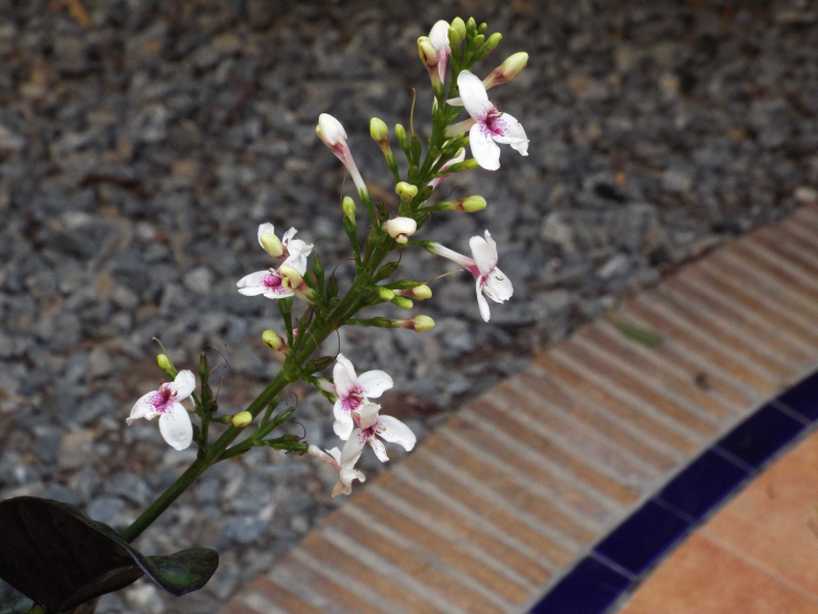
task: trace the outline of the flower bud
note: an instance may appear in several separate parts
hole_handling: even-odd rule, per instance
[[[427,68],[432,68],[436,67],[438,62],[437,51],[428,36],[420,36],[417,40],[417,45],[419,57]]]
[[[383,287],[378,287],[378,297],[383,301],[392,301],[395,297],[395,292],[389,288]]]
[[[486,41],[479,50],[479,55],[478,53],[480,59],[484,58],[488,55],[499,45],[503,38],[501,33],[495,32],[490,35],[486,40]]]
[[[483,81],[484,86],[488,89],[507,83],[514,79],[526,66],[528,61],[528,53],[524,52],[516,52],[507,58],[498,66],[490,72],[490,73]]]
[[[395,191],[401,200],[402,201],[410,201],[416,197],[418,193],[418,188],[416,186],[404,181],[399,181],[395,186]]]
[[[286,280],[290,288],[295,290],[301,287],[304,283],[303,278],[297,270],[291,266],[285,263],[277,270]]]
[[[275,351],[281,350],[285,345],[284,341],[281,338],[274,330],[270,329],[265,329],[262,334],[262,341],[271,349]]]
[[[169,357],[165,353],[161,353],[156,356],[156,363],[160,370],[161,370],[167,375],[171,378],[175,378],[178,372],[175,366]]]
[[[431,317],[424,315],[419,315],[410,320],[413,324],[412,329],[418,332],[427,332],[433,329],[435,325],[434,321]]]
[[[345,219],[349,221],[353,226],[356,222],[356,206],[354,201],[350,196],[345,196],[342,201],[342,208]]]
[[[231,423],[233,427],[240,428],[244,428],[253,422],[253,415],[248,411],[242,411],[235,414],[231,417]]]
[[[347,135],[343,126],[334,116],[326,113],[321,113],[315,131],[320,140],[332,150],[339,144],[347,142]]]
[[[414,234],[417,228],[417,224],[414,219],[406,217],[397,217],[391,219],[384,223],[383,228],[394,240],[400,244],[404,244],[408,241],[408,237]]]
[[[399,123],[395,125],[395,135],[398,142],[401,148],[405,150],[408,146],[407,135],[404,126]]]
[[[473,213],[485,209],[487,205],[486,199],[479,195],[470,195],[462,201],[462,210],[468,213]]]
[[[413,301],[403,296],[395,296],[392,300],[393,304],[402,309],[411,310],[414,306]]]
[[[477,28],[477,23],[474,17],[469,17],[466,22],[466,24],[467,32],[472,33],[476,32]]]
[[[267,223],[260,225],[258,231],[258,241],[261,247],[270,255],[275,258],[282,256],[284,252],[284,248],[281,242],[274,232],[274,225]]]
[[[421,284],[416,286],[410,290],[411,296],[417,300],[429,300],[432,296],[432,291],[430,287],[426,284]]]
[[[377,117],[372,117],[369,125],[370,135],[373,140],[380,145],[389,140],[389,131],[385,122],[381,119]]]
[[[466,37],[466,25],[462,18],[456,16],[452,21],[449,30],[450,45],[454,48],[461,44]]]
[[[484,43],[486,38],[484,34],[478,34],[474,37],[473,42],[474,40],[474,45],[479,48]]]

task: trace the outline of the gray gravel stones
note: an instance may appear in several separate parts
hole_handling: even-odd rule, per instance
[[[159,336],[179,365],[189,366],[203,346],[210,347],[223,408],[232,409],[251,399],[276,368],[257,335],[281,324],[271,303],[237,295],[234,280],[267,263],[254,238],[258,222],[297,227],[344,282],[349,279],[348,252],[340,225],[339,200],[351,183],[312,132],[318,113],[329,110],[344,122],[360,167],[373,188],[393,192],[366,125],[371,114],[406,123],[410,86],[419,87],[418,126],[428,117],[426,75],[416,58],[413,40],[439,18],[451,18],[456,3],[443,1],[419,10],[410,3],[277,3],[258,0],[168,2],[86,2],[92,22],[84,29],[57,2],[35,0],[0,6],[0,331],[0,497],[38,493],[68,501],[111,523],[128,521],[192,459],[166,448],[153,424],[124,425],[131,403],[161,380],[151,360]],[[439,327],[429,335],[354,328],[326,342],[326,353],[341,349],[363,368],[383,367],[394,375],[398,391],[385,397],[386,410],[407,420],[421,435],[453,406],[523,366],[530,347],[565,335],[628,288],[655,282],[662,270],[723,239],[782,216],[799,203],[814,201],[818,190],[818,14],[806,2],[706,4],[670,2],[645,3],[501,3],[478,16],[505,35],[500,55],[525,49],[532,63],[513,84],[491,91],[497,104],[521,119],[532,141],[528,159],[504,151],[502,171],[446,179],[442,195],[484,194],[490,207],[476,216],[456,215],[435,222],[424,235],[465,252],[469,235],[490,228],[501,249],[501,266],[516,284],[514,301],[493,307],[490,327],[479,320],[471,278],[459,274],[433,282],[435,297],[415,310],[435,317]],[[334,504],[328,497],[332,476],[303,459],[256,451],[241,460],[221,465],[192,488],[138,543],[145,552],[169,552],[195,542],[220,548],[224,562],[208,588],[185,600],[170,600],[144,583],[103,601],[101,612],[209,611],[298,540]],[[327,403],[301,391],[291,397],[309,440],[334,446]],[[408,252],[401,262],[405,277],[433,280],[453,266],[425,254]]]

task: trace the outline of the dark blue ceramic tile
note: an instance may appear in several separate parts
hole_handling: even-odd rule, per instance
[[[705,514],[732,492],[748,475],[748,471],[731,462],[711,449],[701,455],[665,486],[657,496],[657,498],[696,521],[700,520]]]
[[[629,578],[594,558],[586,557],[567,575],[539,602],[529,611],[533,614],[602,614],[629,586],[631,582]]]
[[[644,571],[688,530],[689,524],[677,514],[652,500],[647,502],[620,525],[594,549],[636,576]]]
[[[800,382],[779,397],[778,401],[782,403],[790,409],[798,413],[811,421],[818,419],[818,373],[815,373]]]
[[[735,428],[718,443],[717,447],[725,450],[752,466],[757,468],[783,447],[792,441],[804,427],[802,423],[784,413],[769,403]]]

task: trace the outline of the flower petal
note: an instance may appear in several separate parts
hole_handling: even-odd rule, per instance
[[[480,279],[476,279],[476,296],[481,317],[486,322],[490,322],[490,309],[487,301],[482,291]]]
[[[361,374],[358,378],[358,383],[361,387],[365,396],[369,398],[378,398],[387,390],[393,387],[393,379],[385,372],[381,370],[372,370]]]
[[[336,363],[333,370],[333,382],[335,386],[337,395],[341,398],[346,398],[357,382],[357,376],[353,364],[344,355],[339,353],[336,359]]]
[[[500,168],[500,148],[482,124],[478,122],[472,126],[469,132],[469,143],[473,156],[481,168],[488,170],[496,170]]]
[[[378,415],[381,408],[377,403],[365,402],[357,412],[358,418],[358,425],[360,429],[368,429],[377,423],[378,419]]]
[[[471,267],[476,265],[473,259],[448,248],[439,243],[433,242],[428,245],[429,251],[434,254],[450,260],[467,270]]]
[[[164,440],[173,448],[180,451],[189,447],[192,443],[193,431],[191,420],[187,410],[179,403],[173,403],[159,418],[159,426],[160,432]]]
[[[483,292],[487,297],[495,302],[500,303],[507,301],[513,294],[513,286],[511,281],[500,269],[495,267],[484,282],[483,287]]]
[[[294,295],[294,291],[290,288],[283,285],[273,288],[266,288],[263,294],[264,297],[273,300],[281,299],[289,297]]]
[[[284,234],[282,237],[282,243],[288,246],[292,238],[298,232],[296,228],[290,227]]]
[[[395,417],[386,415],[379,416],[377,433],[379,437],[390,443],[396,443],[402,446],[406,451],[410,451],[414,448],[416,441],[416,436],[407,425]]]
[[[449,33],[449,23],[444,20],[438,20],[431,29],[429,36],[430,41],[437,51],[450,50]]]
[[[247,296],[254,296],[264,294],[268,288],[263,281],[265,277],[270,273],[267,269],[249,274],[241,278],[236,284],[239,292],[240,293]]]
[[[355,429],[352,433],[342,449],[340,460],[341,470],[351,470],[355,465],[360,457],[367,438],[364,437],[360,429]]]
[[[460,95],[466,110],[472,118],[479,120],[483,119],[494,107],[489,100],[486,90],[481,80],[471,72],[467,70],[463,70],[458,74],[457,83]]]
[[[186,399],[195,390],[196,382],[194,374],[189,370],[180,370],[174,380],[170,385],[170,387],[175,394],[177,402]]]
[[[157,391],[150,391],[139,398],[132,407],[130,414],[126,419],[126,422],[129,426],[133,421],[144,418],[151,421],[157,414],[152,402],[152,400]]]
[[[388,462],[389,458],[387,454],[385,446],[382,441],[381,441],[375,437],[371,437],[368,442],[370,446],[374,452],[379,461],[383,463]]]
[[[314,444],[309,444],[307,452],[308,454],[317,460],[333,468],[338,472],[340,469],[340,450],[336,447],[329,451],[325,451]],[[337,452],[338,457],[334,456]]]
[[[498,259],[498,255],[496,245],[489,232],[485,231],[484,237],[477,235],[470,238],[469,245],[476,264],[481,274],[485,275],[491,272],[496,266]]]
[[[528,156],[528,147],[529,141],[522,125],[516,118],[506,113],[502,113],[499,120],[495,123],[501,127],[503,133],[493,137],[496,142],[509,145],[523,156]]]
[[[264,245],[262,241],[262,238],[267,235],[275,235],[275,228],[273,224],[269,223],[264,223],[258,226],[257,237],[259,245],[264,249]]]
[[[333,413],[335,420],[333,424],[333,430],[339,438],[346,441],[352,432],[354,427],[354,423],[352,415],[349,410],[344,409],[340,401],[336,401],[333,407]]]

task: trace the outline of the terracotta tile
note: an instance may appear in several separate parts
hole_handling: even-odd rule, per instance
[[[723,396],[715,394],[712,388],[706,390],[696,384],[692,378],[687,379],[677,375],[675,371],[664,368],[663,361],[652,361],[641,354],[634,348],[634,342],[629,342],[620,333],[618,337],[609,334],[602,325],[593,324],[582,328],[573,338],[584,339],[613,357],[623,361],[638,371],[643,377],[652,381],[658,386],[671,391],[701,409],[714,418],[720,420],[728,419],[738,414],[737,404],[727,401]]]
[[[517,447],[510,447],[500,442],[494,433],[481,429],[470,423],[459,421],[451,423],[445,427],[446,431],[455,430],[461,441],[494,457],[509,469],[526,479],[530,480],[550,498],[558,500],[582,517],[591,519],[596,524],[605,525],[611,521],[611,508],[600,502],[598,498],[589,493],[586,488],[550,465],[522,454]],[[445,433],[440,433],[449,443],[454,452],[468,454],[463,447],[445,437]],[[457,461],[458,467],[462,461]]]
[[[658,392],[630,373],[622,369],[612,360],[605,360],[590,352],[572,340],[561,343],[559,350],[580,361],[589,371],[593,371],[603,376],[617,388],[622,389],[626,391],[689,432],[691,441],[701,440],[701,436],[712,436],[718,429],[716,425],[712,419],[706,419],[687,408],[677,403],[671,398]]]
[[[818,612],[818,601],[785,584],[751,564],[743,560],[700,534],[694,534],[650,575],[627,604],[620,610],[620,614],[811,614]]]
[[[508,476],[490,464],[454,445],[444,437],[437,437],[427,443],[426,449],[445,463],[468,473],[482,484],[496,492],[505,502],[541,520],[543,524],[568,536],[574,541],[581,544],[590,543],[597,535],[552,504],[548,499],[520,486],[517,482],[510,480]],[[459,431],[469,429],[467,424]]]
[[[678,324],[659,310],[647,305],[644,301],[628,300],[624,304],[624,309],[620,312],[622,319],[629,320],[635,317],[654,329],[666,340],[683,348],[700,358],[702,371],[706,376],[711,373],[723,372],[749,388],[759,397],[768,397],[778,390],[780,385],[777,378],[748,367],[743,361],[736,360],[729,347],[721,344],[704,344],[697,338],[692,338],[689,330]]]
[[[643,461],[660,471],[665,471],[676,465],[672,456],[662,453],[645,441],[643,433],[635,433],[621,424],[617,418],[608,415],[603,407],[598,404],[587,401],[580,397],[575,386],[555,376],[553,372],[539,366],[536,370],[530,368],[519,376],[537,394],[587,426],[604,433],[609,441],[628,450]],[[537,361],[541,363],[551,360],[541,356]]]
[[[815,246],[804,240],[800,235],[790,231],[787,224],[783,224],[772,233],[767,229],[763,229],[752,238],[761,244],[768,253],[784,261],[790,266],[796,268],[803,274],[813,279],[818,273],[818,267],[815,263]],[[808,286],[810,292],[814,291],[814,283]],[[742,247],[745,253],[747,249]]]
[[[760,562],[818,598],[818,470],[818,434],[814,434],[776,462],[715,516],[703,529],[704,533],[718,539],[748,557]]]
[[[493,569],[460,545],[454,536],[448,535],[444,538],[412,519],[410,510],[398,512],[392,507],[384,503],[381,497],[366,491],[365,495],[357,502],[366,512],[378,521],[396,531],[401,535],[437,557],[446,564],[469,576],[511,604],[520,604],[529,598],[529,590],[522,584],[514,582],[508,578],[500,575]]]
[[[579,421],[572,419],[569,412],[559,408],[533,391],[529,385],[530,373],[528,378],[519,375],[508,379],[489,393],[496,406],[500,404],[497,399],[503,399],[503,406],[509,409],[507,413],[515,418],[522,419],[555,435],[565,446],[582,450],[582,457],[595,466],[601,466],[615,472],[625,484],[642,484],[658,475],[656,469],[634,457],[621,447],[612,443],[607,435],[595,429],[590,429]]]
[[[774,308],[763,304],[744,291],[727,275],[715,275],[700,266],[693,266],[675,280],[679,284],[669,283],[670,287],[679,289],[704,307],[702,315],[708,319],[720,314],[734,325],[747,347],[744,353],[754,360],[759,353],[772,365],[776,363],[781,366],[780,372],[789,373],[812,355],[799,340],[803,338],[809,339],[813,333],[786,317],[782,304]],[[698,287],[690,282],[691,280],[717,293],[723,302],[719,304]],[[814,337],[818,343],[818,333]]]
[[[237,599],[234,599],[229,602],[227,606],[220,610],[220,614],[264,614],[264,612],[251,607],[243,603]]]
[[[256,593],[274,607],[287,612],[310,614],[320,614],[321,610],[305,601],[295,593],[290,590],[280,582],[276,582],[265,576],[261,576],[244,589],[243,592],[248,593]]]
[[[616,416],[631,426],[643,431],[646,436],[676,450],[678,456],[692,453],[699,448],[698,444],[654,417],[639,411],[631,404],[618,397],[606,386],[599,385],[588,377],[583,371],[558,359],[558,354],[554,351],[547,354],[539,354],[534,359],[554,378],[560,378],[574,388],[579,396],[586,398],[589,402],[596,403],[610,414]]]
[[[532,559],[500,540],[482,527],[474,523],[471,519],[444,505],[415,486],[412,481],[401,476],[393,471],[389,471],[378,477],[378,486],[386,489],[387,493],[394,492],[396,497],[407,503],[407,511],[411,513],[413,509],[422,510],[426,515],[436,519],[437,523],[448,531],[453,538],[470,543],[504,564],[511,571],[527,582],[533,585],[545,584],[552,575],[549,567],[545,565],[541,559]]]
[[[509,536],[519,543],[529,547],[538,553],[546,560],[558,565],[564,565],[573,560],[577,550],[559,543],[554,539],[523,522],[511,512],[515,507],[509,507],[502,497],[490,498],[480,496],[467,487],[444,475],[421,454],[416,453],[413,459],[412,469],[427,482],[434,485]]]
[[[506,434],[561,465],[580,480],[590,485],[597,491],[624,505],[628,505],[634,502],[640,495],[639,490],[634,487],[620,483],[617,479],[601,472],[582,459],[582,450],[577,450],[571,453],[556,445],[549,437],[525,428],[518,423],[508,420],[493,420],[498,412],[495,405],[483,397],[471,403],[467,409],[482,417],[492,421],[495,428],[501,430]]]

